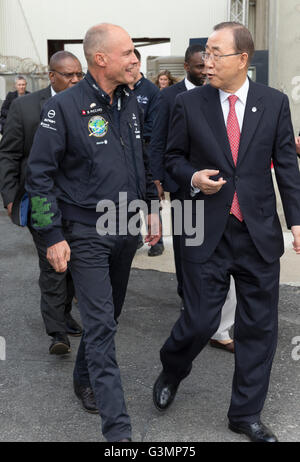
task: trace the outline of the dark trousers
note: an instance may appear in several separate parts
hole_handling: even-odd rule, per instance
[[[65,227],[65,235],[71,249],[71,262],[70,267],[76,290],[84,332],[79,348],[74,371],[74,380],[84,385],[91,385],[102,420],[102,432],[106,439],[111,442],[131,437],[131,426],[125,403],[119,368],[116,360],[115,343],[114,339],[117,327],[116,321],[120,314],[124,301],[130,273],[131,264],[137,248],[138,237],[128,236],[98,236],[95,226],[66,222]]]
[[[215,252],[207,262],[201,264],[193,263],[183,260],[183,271],[185,310],[175,325],[170,336],[161,350],[161,359],[164,369],[171,381],[178,382],[188,374],[193,361],[218,329],[221,317],[221,312],[229,289],[231,273],[234,278],[236,286],[237,302],[234,337],[235,343],[235,369],[232,388],[232,397],[228,416],[231,422],[245,422],[252,423],[258,420],[267,394],[272,363],[276,348],[277,340],[279,277],[280,265],[278,260],[272,264],[266,263],[258,253],[252,241],[245,224],[230,216],[226,230]]]
[[[177,292],[180,297],[183,298],[183,277],[182,273],[181,250],[181,235],[174,235],[174,211],[172,207],[171,211],[172,231],[173,247],[175,266],[177,281]],[[179,190],[178,192],[170,193],[170,198],[171,202],[175,200],[183,200],[182,194]]]
[[[74,295],[74,287],[70,271],[63,273],[57,273],[50,264],[46,258],[47,250],[43,240],[38,232],[29,225],[29,229],[33,238],[34,243],[38,253],[40,272],[39,283],[41,294],[41,311],[47,334],[50,336],[57,332],[66,333],[65,322],[65,314],[70,313],[72,308],[72,302]]]

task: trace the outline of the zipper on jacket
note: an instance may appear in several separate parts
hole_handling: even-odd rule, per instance
[[[139,182],[139,178],[136,160],[135,150],[134,148],[134,144],[132,136],[132,126],[128,121],[128,127],[129,137],[131,148],[131,154],[132,156],[135,173],[136,181],[136,187],[138,198],[143,198],[143,194],[141,192]]]

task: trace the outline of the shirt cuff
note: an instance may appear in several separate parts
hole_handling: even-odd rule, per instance
[[[201,192],[201,190],[200,189],[193,186],[193,179],[196,173],[197,173],[196,171],[192,177],[191,182],[191,188],[190,193],[191,197],[193,197],[197,195],[197,194]]]

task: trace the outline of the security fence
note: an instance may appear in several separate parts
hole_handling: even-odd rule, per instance
[[[27,90],[31,92],[36,91],[47,86],[49,82],[48,79],[48,67],[37,64],[31,58],[22,58],[14,56],[6,56],[0,55],[0,103],[1,105],[9,91],[13,91],[15,90],[14,86],[16,77],[21,75],[27,79]]]

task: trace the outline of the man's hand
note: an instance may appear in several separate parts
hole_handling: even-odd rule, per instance
[[[300,156],[300,136],[295,138],[296,148],[297,154],[299,154]]]
[[[203,194],[208,195],[212,195],[218,193],[221,189],[227,182],[221,178],[217,181],[211,180],[209,177],[218,175],[220,171],[214,170],[202,170],[194,174],[192,179],[192,183],[194,187],[200,189]]]
[[[11,218],[12,216],[12,210],[13,204],[12,202],[8,204],[7,207],[7,212],[9,217]]]
[[[47,249],[47,258],[49,262],[56,272],[61,273],[65,272],[67,269],[67,265],[70,260],[70,257],[71,253],[70,248],[67,242],[66,241],[62,241],[52,246]]]
[[[155,180],[154,182],[157,188],[158,194],[160,201],[165,200],[165,193],[163,188],[159,180]]]
[[[300,255],[300,226],[294,226],[291,228],[294,238],[293,246],[296,253]]]
[[[161,237],[162,233],[162,228],[159,216],[158,214],[150,214],[147,219],[148,223],[148,233],[145,239],[145,243],[149,242],[148,243],[149,246],[153,246],[157,244],[159,241]]]

